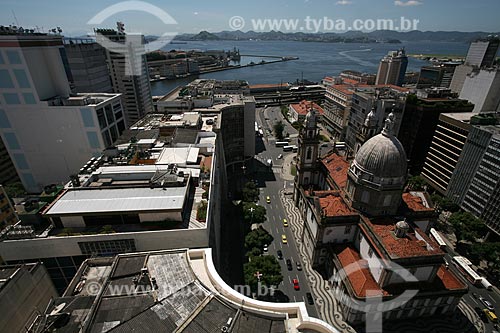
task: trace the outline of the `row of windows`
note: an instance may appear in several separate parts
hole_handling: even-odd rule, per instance
[[[36,104],[36,100],[33,94],[31,93],[21,93],[22,97],[23,103],[21,102],[20,95],[17,93],[3,93],[3,98],[5,102],[5,104],[10,105],[31,104]]]
[[[11,89],[16,88],[13,78],[7,69],[0,69],[0,88]],[[12,72],[14,73],[15,81],[17,81],[17,88],[30,88],[31,87],[27,76],[24,69],[13,69]]]
[[[22,64],[22,62],[19,51],[15,50],[8,50],[4,51],[7,60],[9,64]],[[0,50],[0,64],[4,64],[5,63],[5,59],[2,55],[2,53]]]
[[[122,240],[99,241],[91,242],[79,242],[78,244],[82,253],[86,255],[99,255],[99,256],[116,254],[120,253],[135,252],[136,250],[135,241],[132,239],[124,239]]]

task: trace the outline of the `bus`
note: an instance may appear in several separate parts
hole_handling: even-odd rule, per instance
[[[292,146],[292,151],[294,152],[298,152],[298,147],[295,145]]]
[[[439,233],[433,228],[431,228],[430,231],[430,233],[432,237],[438,244],[442,250],[445,250],[447,246],[447,245]]]
[[[482,280],[483,278],[476,273],[471,267],[472,263],[466,258],[462,256],[454,256],[452,259],[453,264],[457,267],[462,274],[472,283],[475,285],[479,285],[482,284]]]
[[[288,145],[288,142],[284,141],[277,141],[275,144],[276,147],[283,147]]]
[[[346,148],[346,146],[345,142],[335,142],[335,144],[334,144],[336,149],[342,150]]]
[[[283,151],[291,151],[293,150],[293,146],[292,145],[288,145],[283,147]]]

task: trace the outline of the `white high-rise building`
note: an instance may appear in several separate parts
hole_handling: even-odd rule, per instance
[[[24,186],[28,192],[39,192],[46,184],[66,182],[71,174],[77,173],[83,163],[94,155],[98,155],[105,147],[112,144],[125,128],[125,122],[121,102],[120,94],[71,94],[70,83],[71,74],[61,36],[37,33],[30,31],[1,27],[0,36],[0,134]]]
[[[123,25],[118,22],[118,31],[111,29],[96,29],[96,37],[97,41],[103,44],[113,42],[113,50],[106,48],[106,56],[112,84],[114,92],[123,94],[122,98],[125,118],[128,126],[130,126],[154,110],[149,79],[148,68],[144,50],[144,36],[130,35],[126,35],[123,31]]]

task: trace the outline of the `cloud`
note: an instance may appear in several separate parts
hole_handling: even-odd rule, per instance
[[[404,2],[406,1],[395,0],[394,3],[396,6],[415,6],[422,5],[423,3],[423,2],[416,0],[411,0]]]
[[[352,1],[344,0],[340,0],[335,3],[338,5],[348,5],[352,4]]]

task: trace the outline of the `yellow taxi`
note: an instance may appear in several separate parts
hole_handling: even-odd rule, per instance
[[[498,319],[495,313],[494,313],[488,309],[483,309],[483,311],[489,319],[491,322],[496,323],[498,322]]]
[[[287,219],[283,219],[283,225],[284,227],[288,227],[288,224]]]
[[[267,196],[266,199],[266,203],[270,204],[271,202],[271,200],[269,196]]]
[[[282,237],[282,242],[283,244],[287,244],[287,239],[286,235],[283,234]]]

